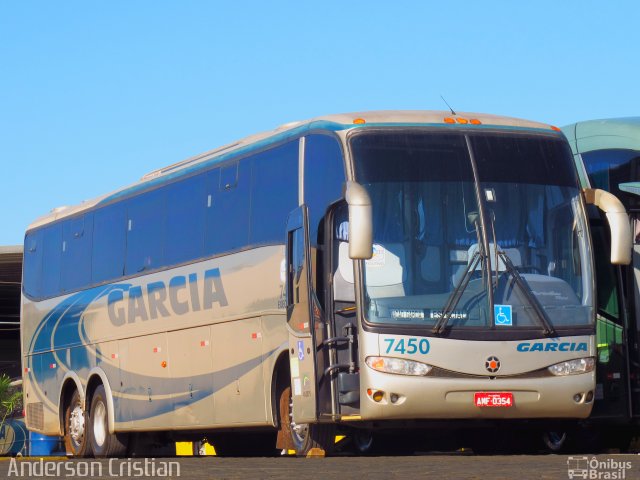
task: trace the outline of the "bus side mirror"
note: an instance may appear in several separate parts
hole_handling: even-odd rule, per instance
[[[345,188],[345,198],[348,206],[349,218],[349,257],[352,259],[370,259],[373,254],[372,213],[371,201],[369,196],[364,187],[356,182],[351,181],[347,181]]]
[[[631,263],[632,240],[628,216],[625,208],[618,198],[610,193],[600,189],[582,189],[586,203],[596,206],[605,213],[608,221],[611,235],[611,263],[619,265],[627,265]]]

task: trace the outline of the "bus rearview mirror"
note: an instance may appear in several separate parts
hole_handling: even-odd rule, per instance
[[[609,225],[611,236],[611,263],[619,265],[627,265],[631,263],[632,237],[629,222],[629,218],[624,206],[617,197],[610,193],[600,189],[583,189],[584,197],[587,203],[596,206],[605,213]]]
[[[371,201],[368,193],[362,185],[352,181],[347,181],[345,189],[345,198],[348,206],[349,218],[349,257],[352,259],[370,259],[373,254],[372,212]]]

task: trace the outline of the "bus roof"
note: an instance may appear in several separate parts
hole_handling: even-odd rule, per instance
[[[480,113],[458,112],[454,115],[448,111],[406,111],[390,110],[346,113],[323,116],[304,121],[290,122],[273,130],[253,135],[148,173],[135,183],[113,192],[83,202],[76,206],[55,207],[51,212],[37,219],[29,225],[28,230],[80,213],[93,207],[112,202],[116,199],[130,196],[152,187],[190,174],[195,171],[205,169],[216,163],[263,148],[268,145],[278,143],[303,134],[308,131],[321,130],[338,131],[357,128],[388,126],[438,126],[446,128],[493,128],[541,130],[547,131],[556,129],[550,125],[521,119]]]
[[[570,143],[574,154],[604,149],[621,149],[640,150],[640,117],[629,117],[623,118],[592,120],[575,123],[562,128]]]

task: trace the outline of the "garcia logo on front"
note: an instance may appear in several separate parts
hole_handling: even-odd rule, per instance
[[[111,323],[115,326],[121,326],[127,323],[131,323],[175,315],[183,315],[189,312],[211,309],[216,302],[221,308],[228,305],[219,269],[215,268],[204,272],[204,281],[200,282],[196,273],[175,276],[168,281],[168,286],[162,281],[158,281],[147,284],[145,289],[141,286],[133,286],[126,290],[122,289],[112,290],[108,295],[108,313]]]
[[[581,351],[588,352],[588,346],[586,342],[522,342],[518,344],[516,348],[518,352],[557,352]]]

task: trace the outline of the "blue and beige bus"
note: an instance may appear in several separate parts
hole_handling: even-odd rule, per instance
[[[624,450],[633,436],[640,434],[640,338],[640,195],[640,117],[610,119],[585,121],[566,126],[563,130],[569,140],[584,186],[602,189],[615,194],[626,207],[633,236],[633,263],[628,266],[613,266],[604,259],[609,246],[608,228],[596,211],[591,213],[591,227],[596,263],[597,301],[597,334],[596,395],[589,426],[599,438],[599,443],[604,446],[618,447]]]
[[[614,196],[599,190],[582,190],[566,138],[557,128],[534,122],[489,115],[420,111],[390,111],[334,115],[288,124],[273,131],[256,135],[145,175],[138,183],[71,208],[58,208],[30,225],[25,235],[22,307],[22,340],[27,428],[50,435],[63,435],[70,455],[122,456],[135,438],[161,433],[177,439],[207,436],[221,453],[263,437],[267,448],[294,449],[298,455],[331,453],[336,428],[369,433],[377,428],[410,427],[434,420],[548,420],[585,418],[591,413],[595,392],[595,320],[594,259],[586,213],[587,204],[596,204],[607,213],[611,227],[611,263],[629,262],[630,239],[626,213]]]

